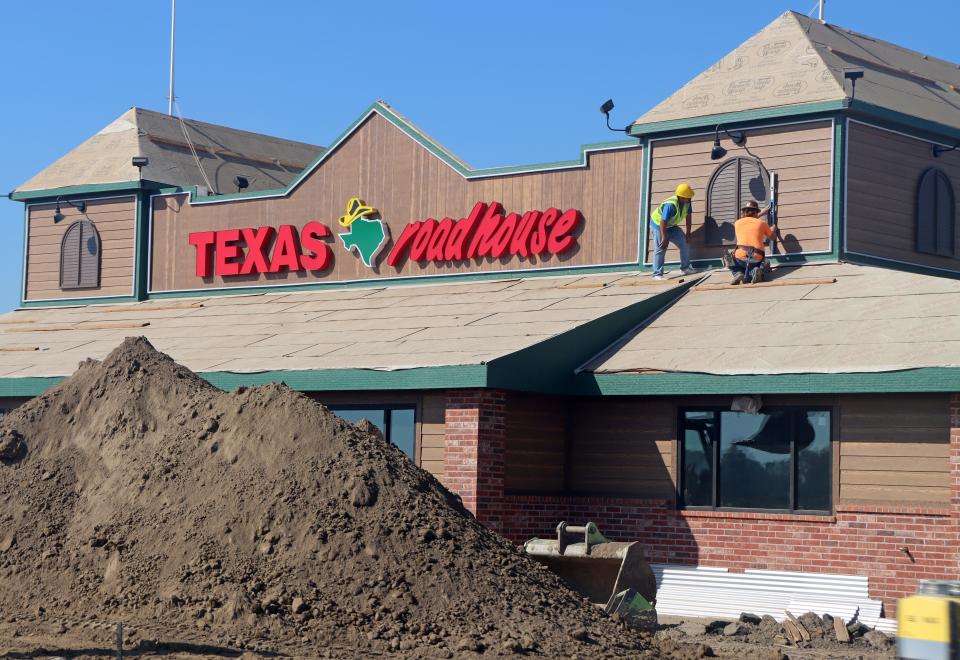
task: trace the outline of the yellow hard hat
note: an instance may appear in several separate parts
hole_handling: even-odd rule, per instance
[[[685,182],[678,185],[675,191],[675,196],[684,198],[691,199],[695,196],[695,192],[689,184]]]

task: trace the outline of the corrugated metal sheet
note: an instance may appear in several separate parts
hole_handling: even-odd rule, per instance
[[[653,564],[652,568],[658,583],[657,612],[666,615],[692,617],[710,617],[736,619],[742,612],[749,612],[760,616],[769,615],[781,622],[786,616],[786,610],[798,616],[807,612],[826,614],[849,621],[855,617],[867,626],[876,627],[881,618],[882,602],[869,598],[868,578],[864,576],[763,570],[751,569],[741,573],[732,573],[723,568],[675,566],[664,564]]]

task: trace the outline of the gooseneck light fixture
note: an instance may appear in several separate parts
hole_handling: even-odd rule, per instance
[[[951,147],[946,147],[936,144],[932,146],[932,155],[934,158],[938,158],[944,153],[960,149],[960,143],[956,143]]]
[[[615,128],[610,125],[609,116],[610,111],[615,107],[612,99],[608,99],[601,105],[600,110],[605,116],[607,128],[614,132],[623,132],[625,133],[629,130],[629,126],[625,127],[621,129]]]
[[[734,144],[745,148],[746,136],[743,131],[729,131],[721,125],[717,125],[715,129],[715,140],[710,154],[711,160],[718,160],[722,158],[727,154],[727,150],[722,147],[720,143],[720,131],[722,130],[726,136],[730,138]]]
[[[58,223],[66,217],[62,214],[60,205],[61,201],[59,196],[56,201],[55,213],[53,217],[54,223]],[[77,209],[81,213],[85,213],[86,209],[86,203],[82,201],[64,200],[65,203]]]

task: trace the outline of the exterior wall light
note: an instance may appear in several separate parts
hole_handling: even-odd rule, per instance
[[[734,144],[741,147],[745,145],[746,139],[746,134],[742,131],[729,131],[721,125],[717,125],[715,129],[715,140],[710,154],[711,160],[718,160],[722,158],[727,154],[727,150],[720,145],[720,131],[722,130],[726,136],[730,138]]]
[[[851,80],[851,102],[855,97],[855,87],[856,81],[864,77],[864,70],[845,70],[844,73],[844,80]]]
[[[625,127],[621,129],[615,128],[610,125],[609,116],[610,111],[615,107],[612,99],[607,99],[601,106],[600,111],[605,115],[607,128],[614,132],[622,132],[626,133],[629,129],[629,126]]]
[[[946,147],[939,145],[932,145],[932,155],[934,158],[938,158],[944,153],[960,149],[960,142],[951,147]]]
[[[81,213],[85,213],[86,209],[86,203],[83,201],[76,202],[71,200],[64,200],[64,202],[75,208]],[[57,198],[54,216],[54,223],[58,223],[66,217],[61,213],[60,198]]]

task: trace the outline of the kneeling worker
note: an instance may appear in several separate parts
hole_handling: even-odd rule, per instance
[[[682,274],[691,274],[697,271],[689,266],[689,257],[686,239],[690,234],[692,222],[691,201],[695,193],[689,184],[683,182],[677,186],[674,195],[663,201],[651,214],[650,224],[653,230],[653,238],[654,242],[653,279],[662,280],[665,255],[669,242],[673,243],[680,252]],[[681,222],[685,224],[686,234],[680,228]]]
[[[764,244],[766,239],[774,239],[778,230],[771,226],[765,221],[760,219],[769,214],[769,208],[761,211],[757,202],[752,200],[745,203],[741,211],[742,217],[735,222],[736,248],[734,255],[734,263],[729,267],[733,275],[732,284],[738,284],[744,281],[750,282],[754,281],[765,258]]]

